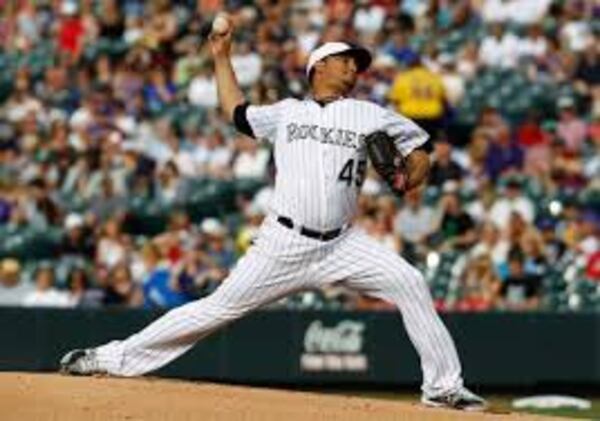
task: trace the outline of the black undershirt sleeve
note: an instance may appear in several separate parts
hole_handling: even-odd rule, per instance
[[[233,120],[235,126],[238,131],[250,137],[255,138],[253,131],[248,121],[246,114],[247,109],[250,104],[247,102],[239,105],[234,109]]]
[[[433,142],[429,140],[428,141],[414,149],[417,150],[421,150],[429,154],[433,151]]]

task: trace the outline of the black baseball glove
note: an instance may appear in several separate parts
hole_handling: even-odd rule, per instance
[[[396,148],[393,138],[383,131],[376,131],[366,136],[364,140],[367,148],[368,155],[376,171],[387,184],[395,194],[401,195],[406,191],[409,184],[407,166],[404,158]]]

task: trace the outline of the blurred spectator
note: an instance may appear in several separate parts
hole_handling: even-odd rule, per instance
[[[189,301],[191,298],[187,290],[182,290],[177,282],[177,278],[173,279],[171,275],[171,271],[168,263],[161,254],[159,249],[155,244],[147,243],[142,250],[143,257],[146,268],[146,275],[143,281],[143,287],[144,307],[149,308],[169,308],[181,305]]]
[[[587,210],[582,213],[579,220],[578,231],[578,239],[579,241],[576,248],[577,252],[588,258],[599,250],[600,250],[600,214],[597,210]]]
[[[550,164],[550,173],[552,180],[558,187],[567,191],[575,191],[580,189],[585,185],[586,181],[583,171],[583,163],[577,152],[567,148],[565,142],[561,139],[556,139],[552,145],[552,161]]]
[[[596,45],[584,50],[578,62],[575,74],[575,82],[574,86],[579,92],[581,94],[588,97],[592,97],[592,90],[600,85],[600,59],[597,45]]]
[[[489,217],[494,224],[502,229],[506,228],[508,224],[510,215],[514,212],[518,213],[529,223],[533,222],[535,215],[535,210],[533,204],[530,199],[525,196],[522,191],[522,182],[511,177],[506,183],[504,191],[504,196],[497,199],[492,206]]]
[[[79,5],[73,0],[62,0],[60,8],[61,17],[59,24],[57,35],[58,39],[58,44],[60,51],[66,54],[71,60],[71,62],[76,62],[83,51],[85,34],[85,27],[82,18],[79,14]]]
[[[541,171],[548,172],[550,167],[549,162],[551,161],[550,154],[549,136],[543,131],[539,121],[539,117],[535,111],[530,110],[525,121],[517,128],[517,139],[518,143],[524,150],[524,171],[531,174]]]
[[[547,12],[551,4],[551,0],[483,0],[481,14],[483,19],[487,22],[493,23],[499,20],[508,20],[515,23],[526,24],[538,22]]]
[[[519,57],[519,40],[514,34],[506,31],[504,23],[500,20],[491,23],[490,34],[485,37],[482,42],[479,51],[479,59],[482,64],[487,67],[514,68],[517,64]]]
[[[546,54],[548,47],[548,42],[543,32],[542,26],[538,23],[534,23],[528,27],[526,36],[519,42],[520,47],[519,56],[529,58],[534,60],[541,59]]]
[[[495,180],[503,174],[516,171],[521,169],[523,164],[523,151],[520,146],[513,142],[509,130],[505,127],[498,130],[495,136],[491,138],[491,143],[487,146],[486,165],[486,171],[490,179]]]
[[[358,2],[358,4],[354,11],[353,24],[354,29],[361,35],[363,39],[369,39],[369,36],[373,36],[382,29],[386,15],[386,10],[380,5],[372,4],[368,1],[363,0]]]
[[[248,249],[258,235],[260,225],[264,218],[264,213],[257,204],[249,203],[244,211],[244,221],[239,229],[235,238],[235,247],[238,255],[245,254]]]
[[[70,213],[65,219],[64,225],[65,231],[59,250],[59,254],[63,256],[80,256],[89,259],[93,258],[95,254],[95,246],[94,239],[85,223],[83,216],[75,213]]]
[[[34,285],[24,280],[21,273],[21,266],[18,260],[10,258],[6,258],[0,261],[0,306],[10,306],[14,307],[21,306],[26,298],[34,291]]]
[[[260,79],[262,68],[262,59],[259,54],[251,49],[251,44],[245,40],[241,42],[237,43],[232,55],[231,60],[238,82],[242,88],[247,88],[257,83]]]
[[[416,65],[418,61],[418,55],[410,46],[408,42],[409,40],[409,33],[403,29],[395,29],[391,35],[390,39],[382,48],[383,53],[392,57],[401,65],[406,66],[412,63]]]
[[[486,162],[491,135],[487,129],[476,129],[473,133],[465,155],[467,162],[464,166],[468,170],[463,173],[463,184],[465,189],[469,191],[478,191],[482,189],[486,186],[490,186],[486,166]]]
[[[471,258],[478,258],[482,256],[486,256],[490,259],[494,266],[494,268],[499,268],[507,261],[510,245],[507,240],[503,237],[501,232],[497,226],[493,223],[488,221],[481,226],[478,233],[478,240],[470,252]]]
[[[543,218],[538,225],[543,240],[544,254],[549,262],[556,262],[560,260],[566,250],[566,244],[556,235],[556,222],[549,218]]]
[[[234,177],[242,179],[247,178],[265,179],[269,162],[270,154],[269,150],[260,146],[255,140],[245,136],[241,136],[237,139],[238,147],[238,153],[233,161],[233,173]]]
[[[96,255],[96,263],[102,267],[110,269],[126,261],[126,243],[128,240],[126,235],[122,233],[120,223],[117,219],[113,217],[106,222],[103,226],[99,238]]]
[[[117,0],[101,0],[101,12],[98,17],[99,35],[102,38],[117,40],[121,40],[125,31],[125,19],[121,11]]]
[[[34,276],[35,282],[35,289],[27,294],[23,300],[22,305],[26,307],[73,307],[74,303],[69,299],[69,295],[64,291],[59,290],[55,286],[55,270],[49,265],[40,265],[36,271]]]
[[[146,105],[151,112],[161,112],[164,108],[175,101],[176,97],[176,86],[166,78],[165,71],[160,68],[156,68],[151,71],[150,72],[146,83],[143,89]]]
[[[541,283],[541,279],[537,276],[526,274],[524,270],[524,260],[522,254],[517,251],[510,254],[509,259],[509,275],[502,283],[500,290],[501,297],[500,306],[503,309],[520,311],[533,310],[537,309],[540,303]]]
[[[444,53],[439,56],[438,61],[441,67],[440,72],[440,76],[441,76],[447,101],[450,107],[458,107],[465,94],[465,77],[457,69],[456,57],[449,53]]]
[[[447,139],[442,134],[437,140],[434,145],[433,162],[430,170],[428,182],[431,185],[441,188],[445,182],[450,181],[461,182],[463,171],[459,164],[452,159],[452,146]]]
[[[67,279],[67,284],[69,297],[68,298],[71,306],[75,307],[92,308],[96,308],[101,306],[104,296],[102,290],[92,287],[85,269],[78,267],[73,267],[68,274]]]
[[[218,104],[218,100],[216,82],[214,79],[211,64],[210,62],[206,62],[197,70],[197,74],[192,79],[188,89],[187,96],[190,103],[194,105],[212,109],[216,108]]]
[[[5,111],[8,121],[17,124],[27,115],[36,116],[44,116],[42,103],[31,94],[31,85],[29,73],[25,69],[21,69],[15,76],[14,89],[12,93],[6,102],[3,107]]]
[[[403,241],[414,247],[421,247],[427,242],[428,238],[433,232],[434,224],[436,215],[434,210],[430,207],[423,204],[422,199],[423,192],[421,188],[416,188],[409,191],[404,197],[404,203],[398,212],[394,221],[394,230],[396,234],[400,236]]]
[[[522,252],[524,257],[524,272],[538,277],[541,279],[548,273],[550,263],[547,259],[542,238],[539,232],[533,228],[531,228],[520,238],[519,248]]]
[[[209,294],[213,292],[220,284],[223,278],[223,272],[207,254],[201,247],[197,247],[187,253],[178,265],[174,267],[170,283],[173,290],[181,293],[183,297],[182,301],[190,301]]]
[[[467,80],[471,80],[476,76],[477,72],[481,66],[478,56],[478,45],[473,41],[468,41],[459,51],[456,61],[456,69],[458,73]]]
[[[584,17],[582,3],[578,2],[566,2],[563,6],[563,17],[565,21],[562,26],[560,32],[561,39],[566,47],[573,52],[581,52],[592,45],[591,28],[588,22]]]
[[[495,272],[494,266],[488,254],[481,254],[469,262],[461,279],[461,297],[454,305],[453,309],[459,311],[474,312],[487,311],[492,309],[496,306],[497,295],[500,288],[500,282]]]
[[[563,140],[568,151],[576,152],[580,151],[587,134],[587,127],[585,122],[577,116],[574,101],[571,97],[563,97],[558,100],[559,116],[559,120],[557,128],[557,135]]]
[[[144,22],[143,43],[153,51],[154,59],[157,64],[162,65],[167,65],[172,57],[174,44],[177,33],[177,20],[170,2],[167,0],[155,0],[149,4],[149,16]]]
[[[437,136],[439,131],[443,129],[444,117],[446,110],[446,101],[444,87],[441,77],[426,68],[417,56],[410,59],[408,69],[399,73],[396,77],[388,96],[399,113],[413,120],[433,137]]]
[[[181,198],[182,192],[182,184],[180,174],[178,168],[173,161],[168,161],[161,170],[158,171],[157,179],[157,186],[156,190],[158,201],[164,205],[170,205],[175,203]]]
[[[218,179],[230,177],[231,168],[230,166],[233,155],[232,151],[225,142],[224,135],[219,131],[215,131],[207,136],[205,145],[206,149],[205,150],[206,154],[204,158],[200,163],[204,173]]]
[[[142,296],[138,288],[133,282],[130,270],[125,264],[117,264],[111,268],[106,279],[102,301],[105,306],[115,306],[138,307],[142,304]]]
[[[388,221],[383,213],[377,213],[374,217],[370,218],[366,224],[365,228],[369,235],[385,246],[399,254],[402,249],[402,244],[399,237],[390,229]]]
[[[225,227],[216,219],[212,218],[207,218],[202,222],[201,229],[206,239],[206,250],[208,255],[216,264],[216,265],[224,270],[223,274],[223,278],[226,276],[227,272],[233,265],[235,261],[235,254],[232,246],[226,236],[227,232]]]
[[[475,243],[476,239],[475,225],[471,217],[462,209],[460,199],[456,191],[456,186],[451,184],[447,184],[444,189],[444,194],[439,204],[439,220],[437,229],[433,230],[440,233],[444,242],[445,248],[453,248],[461,250],[467,249]]]

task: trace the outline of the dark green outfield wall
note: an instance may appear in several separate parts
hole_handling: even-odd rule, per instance
[[[420,382],[418,360],[398,317],[395,313],[314,312],[262,311],[238,322],[202,342],[182,358],[160,372],[163,376],[214,379],[239,382],[310,384],[334,383],[411,385]],[[600,385],[600,314],[448,314],[444,318],[457,343],[468,383],[489,386],[530,386],[551,383]],[[64,352],[74,347],[83,347],[126,336],[141,328],[159,314],[144,311],[72,310],[29,310],[0,308],[0,370],[50,371],[57,369],[57,361]]]

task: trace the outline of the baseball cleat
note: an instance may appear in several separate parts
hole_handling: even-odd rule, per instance
[[[425,405],[430,407],[447,408],[469,411],[482,411],[487,409],[487,402],[482,398],[471,392],[467,388],[463,387],[457,390],[457,391],[437,396],[430,396],[422,395],[421,402]]]
[[[96,352],[92,349],[75,349],[64,355],[60,361],[60,372],[72,375],[90,375],[103,373],[99,366],[96,356]]]

